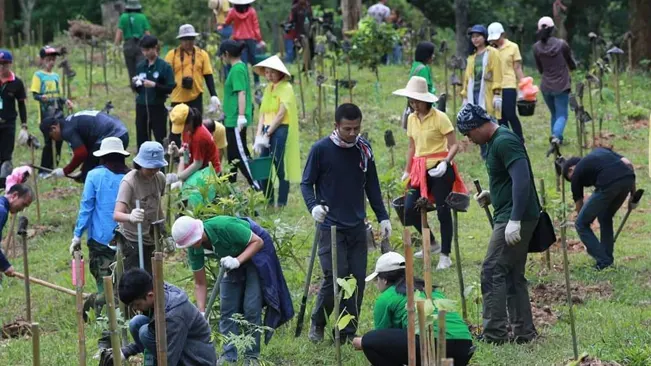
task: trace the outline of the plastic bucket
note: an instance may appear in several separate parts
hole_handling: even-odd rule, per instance
[[[249,160],[249,166],[253,180],[258,181],[265,180],[269,179],[271,172],[272,159],[271,155],[266,157],[260,157]]]
[[[398,217],[400,221],[403,226],[406,226],[404,221],[405,219],[404,214],[405,216],[405,196],[401,196],[392,200],[391,205],[398,216]],[[428,212],[432,212],[436,209],[434,205],[428,204],[427,209]]]
[[[517,103],[518,114],[521,116],[530,116],[534,115],[536,105],[536,101],[532,101],[520,100]]]

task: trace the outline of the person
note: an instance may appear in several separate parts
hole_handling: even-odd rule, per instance
[[[167,125],[168,113],[165,103],[168,96],[176,86],[174,74],[170,65],[157,56],[160,49],[158,39],[150,35],[145,35],[140,41],[140,46],[145,59],[137,64],[136,71],[133,81],[136,92],[136,139],[138,148],[146,141],[150,141],[152,133],[156,142],[162,143],[167,134]]]
[[[228,144],[226,136],[226,130],[225,126],[221,122],[210,119],[204,119],[203,122],[204,127],[210,132],[213,138],[214,143],[219,151],[220,159],[224,160],[223,159],[226,154],[226,148]]]
[[[227,16],[230,10],[230,5],[229,1],[225,0],[209,0],[209,8],[212,10],[215,17],[216,25],[216,31],[220,36],[220,40],[223,41],[231,38],[233,31],[233,27],[225,22]]]
[[[57,177],[70,176],[79,165],[83,165],[78,180],[84,182],[88,172],[99,164],[99,159],[91,153],[99,150],[102,140],[108,137],[118,137],[122,142],[124,147],[128,147],[129,139],[127,128],[117,117],[99,111],[85,110],[76,113],[65,118],[58,116],[48,118],[41,122],[40,128],[44,135],[48,135],[54,141],[67,141],[73,151],[73,157],[69,164],[62,168],[55,169],[52,174]]]
[[[442,247],[432,245],[432,251],[441,253],[437,269],[448,269],[451,265],[450,256],[453,231],[451,208],[446,202],[446,198],[452,191],[463,193],[468,192],[453,161],[458,151],[456,136],[453,126],[446,114],[433,107],[439,98],[429,92],[426,79],[415,75],[409,81],[406,88],[393,91],[394,95],[407,97],[409,103],[414,112],[409,116],[407,130],[409,141],[405,171],[402,176],[403,180],[409,179],[410,188],[405,197],[405,225],[413,225],[422,235],[422,228],[420,211],[416,207],[416,202],[421,196],[436,204],[437,217],[439,221]],[[435,243],[434,235],[430,232],[430,242]],[[417,257],[422,257],[422,252],[415,253]]]
[[[232,66],[224,85],[224,123],[228,145],[227,150],[228,161],[231,166],[229,181],[234,184],[237,180],[237,172],[238,168],[250,185],[256,189],[260,189],[260,184],[252,179],[249,166],[250,154],[246,143],[247,139],[247,128],[251,125],[253,117],[253,105],[248,68],[241,57],[245,44],[232,40],[221,42],[218,53],[224,63]]]
[[[195,306],[190,302],[186,293],[178,287],[165,282],[163,286],[163,294],[157,294],[164,297],[164,303],[167,346],[167,364],[172,365],[184,365],[213,366],[216,362],[216,353],[212,342],[210,325]],[[118,285],[118,292],[120,300],[126,305],[143,313],[132,318],[129,322],[129,330],[134,342],[121,348],[123,360],[145,351],[155,359],[145,358],[145,365],[155,365],[156,351],[155,319],[153,315],[156,295],[152,277],[148,272],[138,268],[134,268],[125,272]]]
[[[414,60],[409,74],[409,78],[416,76],[424,78],[427,82],[428,92],[432,94],[436,95],[437,91],[433,82],[430,68],[428,67],[433,63],[434,57],[435,47],[433,43],[426,41],[418,42],[414,55]]]
[[[588,252],[596,261],[595,268],[600,271],[614,264],[614,242],[613,217],[629,195],[635,193],[636,183],[636,177],[633,165],[628,159],[611,150],[598,147],[583,158],[573,157],[567,160],[562,167],[562,173],[565,179],[571,183],[571,190],[578,215],[575,222],[575,228]],[[599,223],[601,233],[599,241],[590,226],[596,218]],[[595,190],[584,205],[584,187],[594,186]],[[629,208],[634,209],[638,205],[629,199]]]
[[[153,231],[153,223],[165,218],[162,209],[162,198],[165,187],[165,175],[159,170],[168,165],[164,158],[164,150],[161,144],[151,141],[147,141],[142,145],[133,161],[136,169],[131,171],[125,175],[120,184],[112,218],[120,224],[120,232],[127,241],[123,244],[124,266],[125,270],[138,267],[139,263],[138,233],[137,225],[142,224],[142,233],[144,269],[151,274],[151,257],[155,247]],[[139,201],[140,208],[136,207]]]
[[[518,45],[506,38],[506,33],[501,23],[495,22],[489,25],[488,30],[488,42],[494,45],[497,50],[501,60],[502,80],[502,117],[499,121],[500,125],[510,126],[514,133],[524,142],[522,127],[516,111],[518,95],[517,88],[519,81],[525,77],[522,68],[522,59]]]
[[[313,55],[314,45],[313,39],[310,37],[311,33],[311,25],[314,21],[313,16],[312,7],[309,0],[293,0],[287,24],[289,28],[285,30],[284,41],[286,55],[285,62],[288,63],[293,63],[296,57],[296,51],[295,42],[297,39],[300,43],[301,36],[307,38],[310,50],[310,55]]]
[[[403,63],[403,48],[402,39],[398,39],[394,45],[392,53],[390,59],[387,60],[387,64],[400,65]],[[391,9],[391,13],[388,20],[392,25],[394,29],[398,30],[405,27],[404,21],[401,16],[399,9]]]
[[[114,41],[115,45],[118,46],[123,42],[123,51],[125,62],[127,68],[130,86],[133,79],[136,75],[136,68],[139,63],[143,61],[144,57],[140,49],[139,43],[141,38],[145,35],[149,35],[151,27],[146,15],[142,13],[142,7],[139,0],[127,0],[125,6],[125,12],[120,15]]]
[[[570,71],[575,70],[577,66],[572,56],[571,50],[566,41],[552,36],[555,28],[553,20],[549,17],[542,17],[538,22],[538,29],[537,36],[539,40],[534,45],[534,56],[538,71],[542,74],[541,89],[546,104],[551,113],[550,129],[551,133],[550,142],[557,145],[561,144],[563,140],[563,134],[568,117],[569,101],[569,96],[571,89],[571,80]]]
[[[203,115],[203,81],[205,83],[210,95],[210,110],[215,111],[220,108],[221,102],[216,93],[212,67],[208,53],[200,48],[195,46],[195,39],[199,35],[191,24],[185,24],[180,26],[177,38],[181,41],[180,47],[175,48],[167,53],[165,61],[172,66],[176,85],[172,92],[171,97],[172,106],[182,103],[186,103],[189,107],[197,109]],[[171,139],[180,147],[180,135],[171,134]]]
[[[367,198],[380,224],[382,238],[388,238],[391,233],[391,223],[383,201],[372,148],[368,141],[360,136],[362,113],[358,106],[346,102],[338,107],[335,114],[335,129],[330,136],[317,141],[310,150],[304,170],[301,185],[301,190],[305,204],[318,226],[317,234],[320,238],[318,246],[319,261],[324,275],[319,291],[316,304],[312,313],[309,339],[315,342],[323,340],[325,324],[334,307],[330,229],[334,225],[337,229],[337,253],[339,260],[337,278],[343,278],[352,275],[357,281],[357,295],[342,301],[342,306],[355,318],[341,332],[341,340],[350,341],[355,336],[364,293],[364,280],[367,263],[367,250],[365,196]]]
[[[15,184],[4,194],[6,195],[0,197],[0,240],[1,238],[1,234],[8,220],[10,214],[16,214],[22,211],[26,208],[30,206],[34,197],[34,194],[30,186],[23,184]],[[12,278],[15,274],[15,270],[2,251],[0,249],[0,279],[3,273]]]
[[[240,328],[232,318],[237,313],[242,314],[245,320],[254,325],[276,329],[290,320],[294,314],[291,297],[270,234],[250,218],[241,218],[229,216],[217,216],[203,221],[186,216],[182,216],[175,221],[172,228],[172,236],[180,249],[187,249],[187,257],[195,282],[195,296],[200,312],[206,311],[207,286],[205,265],[204,250],[210,250],[219,258],[221,266],[226,272],[220,283],[220,312],[219,333],[240,335]],[[260,332],[254,332],[255,343],[244,351],[244,365],[259,365],[257,360],[260,353]],[[238,362],[238,352],[234,344],[225,344],[217,365]],[[269,341],[273,333],[267,332],[265,342]],[[262,307],[266,307],[265,318],[262,322]]]
[[[378,0],[378,2],[368,8],[367,14],[375,19],[377,23],[383,23],[387,21],[391,14],[391,9],[386,5],[388,0]]]
[[[300,183],[301,175],[300,162],[298,112],[295,93],[289,80],[291,75],[278,56],[273,56],[254,66],[254,72],[264,76],[269,82],[264,91],[260,111],[260,115],[254,147],[254,152],[263,157],[272,156],[273,162],[278,180],[278,207],[283,207],[287,205],[290,183]],[[260,183],[271,205],[275,205],[273,180],[269,179]]]
[[[509,129],[497,125],[497,121],[479,106],[467,103],[459,113],[457,119],[457,129],[474,143],[479,145],[486,144],[487,148],[486,164],[489,180],[490,191],[485,190],[473,196],[483,208],[492,203],[494,225],[481,271],[481,286],[483,301],[483,340],[489,343],[502,344],[510,341],[507,325],[510,321],[515,343],[529,343],[538,336],[533,322],[525,274],[528,246],[538,222],[541,209],[537,201],[532,172],[526,150],[520,139]]]
[[[70,111],[74,106],[73,102],[63,96],[63,91],[58,73],[53,72],[56,62],[56,57],[60,56],[60,52],[54,48],[46,45],[39,51],[39,55],[43,68],[34,73],[30,89],[34,99],[39,103],[39,119],[42,121],[47,118],[63,112],[64,104]],[[44,144],[41,159],[41,166],[45,168],[51,169],[56,165],[54,160],[52,142],[48,134],[44,134]],[[56,162],[60,159],[62,145],[62,141],[54,142],[56,151]],[[41,170],[40,175],[44,176],[49,173],[45,171]]]
[[[408,336],[407,296],[405,266],[405,258],[397,252],[388,252],[379,257],[373,273],[366,277],[365,282],[375,281],[376,286],[380,294],[376,300],[374,311],[374,330],[367,333],[361,337],[356,337],[353,341],[353,348],[363,351],[368,361],[374,366],[391,366],[408,364]],[[454,359],[454,365],[463,366],[468,364],[473,354],[472,337],[467,325],[456,311],[447,311],[445,319],[446,357]],[[424,299],[424,281],[420,279],[414,279],[417,298]],[[433,324],[435,337],[438,337],[438,309],[434,301],[434,317]],[[435,286],[430,297],[435,301],[445,299],[444,294]],[[416,334],[416,364],[420,366],[420,335]]]
[[[21,123],[21,134],[25,134],[27,130],[26,94],[24,85],[21,79],[17,77],[11,70],[13,59],[11,52],[5,49],[0,49],[0,183],[4,188],[5,180],[11,173],[13,169],[12,157],[15,143],[16,129],[16,119],[19,114]],[[16,107],[18,105],[18,114]]]
[[[245,46],[242,53],[242,60],[245,64],[248,63],[252,66],[257,63],[256,58],[257,48],[264,48],[266,44],[262,38],[259,23],[257,12],[251,5],[255,0],[228,0],[233,6],[225,20],[225,24],[233,25],[233,31],[232,38],[233,40],[242,42]],[[254,81],[256,88],[259,83],[259,76],[254,73]]]

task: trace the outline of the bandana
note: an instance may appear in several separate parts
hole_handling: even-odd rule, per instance
[[[360,152],[361,157],[360,168],[364,172],[366,172],[368,167],[368,162],[373,160],[373,154],[372,149],[370,145],[366,140],[359,136],[357,136],[355,143],[349,143],[341,139],[336,129],[330,136],[331,141],[336,145],[342,148],[349,148],[356,147]]]
[[[465,135],[470,131],[479,127],[485,123],[490,122],[497,123],[495,119],[489,115],[484,109],[477,105],[469,103],[467,103],[458,114],[457,119],[457,127],[460,132]]]

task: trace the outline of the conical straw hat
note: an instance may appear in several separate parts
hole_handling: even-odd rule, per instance
[[[414,76],[409,79],[407,86],[403,89],[400,89],[393,92],[394,96],[395,95],[401,96],[429,103],[436,103],[439,98],[429,92],[426,79],[418,76]]]
[[[253,68],[254,72],[261,76],[264,76],[264,68],[269,68],[280,72],[288,76],[291,76],[290,72],[289,72],[284,64],[278,56],[274,55],[264,60],[257,64]]]

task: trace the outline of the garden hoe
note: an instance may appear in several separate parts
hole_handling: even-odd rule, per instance
[[[467,212],[470,202],[470,197],[466,194],[451,192],[446,199],[447,205],[453,209],[453,233],[454,241],[455,263],[459,284],[462,306],[462,311],[463,319],[467,321],[467,307],[464,292],[465,292],[465,288],[462,270],[458,236],[458,212]]]
[[[614,242],[616,242],[618,238],[633,209],[630,204],[638,204],[642,197],[644,193],[644,189],[638,189],[638,190],[634,192],[630,199],[629,205],[626,213],[616,233],[614,240]]]
[[[488,207],[484,207],[484,210],[485,212],[491,227],[492,228],[494,227],[494,223],[492,213],[491,215],[490,208]],[[477,195],[481,194],[482,190],[479,180],[474,180],[474,184],[477,190]]]

